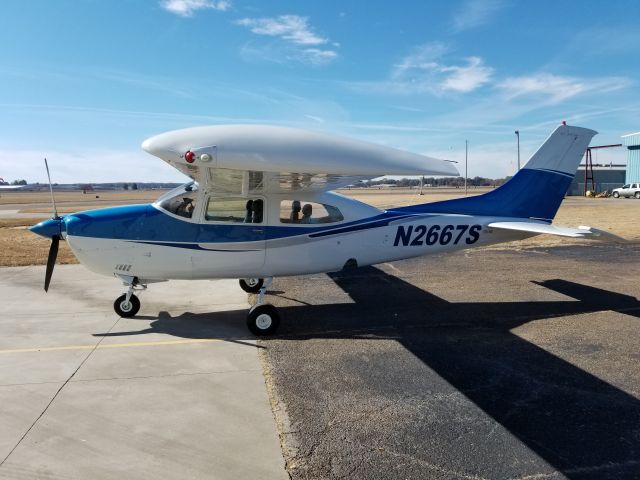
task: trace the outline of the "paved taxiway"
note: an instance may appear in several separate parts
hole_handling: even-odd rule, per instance
[[[117,319],[111,304],[123,289],[115,279],[94,275],[81,266],[57,265],[48,295],[42,289],[44,267],[1,268],[0,273],[1,318],[0,322],[0,479],[70,478],[83,479],[287,478],[272,413],[270,408],[255,341],[247,333],[244,321],[248,300],[235,281],[206,281],[153,284],[141,297],[143,308],[135,319]]]
[[[480,249],[449,256],[419,258],[341,274],[275,280],[270,301],[280,307],[282,316],[281,337],[262,342],[277,406],[291,478],[408,479],[557,479],[640,479],[640,306],[640,244],[622,246],[593,243],[591,247],[530,248],[523,251]]]

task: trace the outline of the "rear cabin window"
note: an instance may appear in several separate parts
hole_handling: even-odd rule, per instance
[[[208,198],[207,207],[205,213],[205,219],[209,221],[238,223],[262,223],[263,219],[263,211],[264,205],[262,199],[233,198]]]
[[[296,200],[283,200],[280,204],[280,222],[294,224],[322,224],[339,222],[343,220],[343,216],[337,207],[329,205]]]

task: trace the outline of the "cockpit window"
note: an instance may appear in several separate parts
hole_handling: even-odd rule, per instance
[[[263,200],[259,199],[251,199],[236,197],[225,197],[215,198],[213,197],[208,199],[207,206],[205,213],[205,220],[210,221],[240,223],[262,223],[264,206]]]
[[[185,218],[192,218],[196,206],[197,192],[197,184],[192,182],[169,192],[164,196],[159,199],[158,203],[160,207],[169,212]]]
[[[283,200],[280,204],[280,223],[305,224],[334,223],[345,219],[337,207],[325,204],[295,200]]]

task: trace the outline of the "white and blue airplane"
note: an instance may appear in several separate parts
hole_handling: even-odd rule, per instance
[[[147,284],[174,279],[240,278],[240,286],[247,292],[258,293],[257,302],[248,312],[247,325],[254,335],[273,335],[280,322],[276,308],[264,302],[265,292],[274,277],[328,272],[521,239],[541,234],[575,237],[598,236],[600,232],[589,227],[561,228],[551,224],[595,131],[562,123],[516,175],[502,186],[482,195],[382,210],[331,191],[360,179],[391,175],[459,175],[453,163],[374,144],[297,129],[255,125],[228,125],[191,128],[169,132],[146,139],[141,148],[165,161],[194,180],[161,196],[155,203],[99,209],[58,216],[54,209],[54,218],[33,226],[30,230],[52,240],[45,278],[45,292],[49,286],[60,239],[66,240],[78,260],[93,272],[118,277],[127,288],[127,292],[115,300],[114,309],[120,317],[135,316],[141,305],[134,291],[146,288]]]

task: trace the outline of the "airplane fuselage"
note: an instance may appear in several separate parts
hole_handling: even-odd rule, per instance
[[[269,195],[260,197],[264,206],[264,215],[261,223],[208,222],[202,208],[196,208],[190,218],[184,218],[163,209],[161,203],[126,206],[82,212],[65,216],[63,236],[80,262],[99,274],[137,277],[142,283],[174,279],[244,278],[298,275],[334,271],[355,266],[362,266],[525,238],[527,233],[499,232],[486,227],[489,223],[499,221],[500,217],[440,214],[409,213],[391,210],[384,211],[334,193],[299,195],[296,200],[334,206],[343,214],[343,220],[330,223],[303,224],[281,223],[281,202],[292,195]],[[197,205],[206,205],[206,195],[199,194]]]

